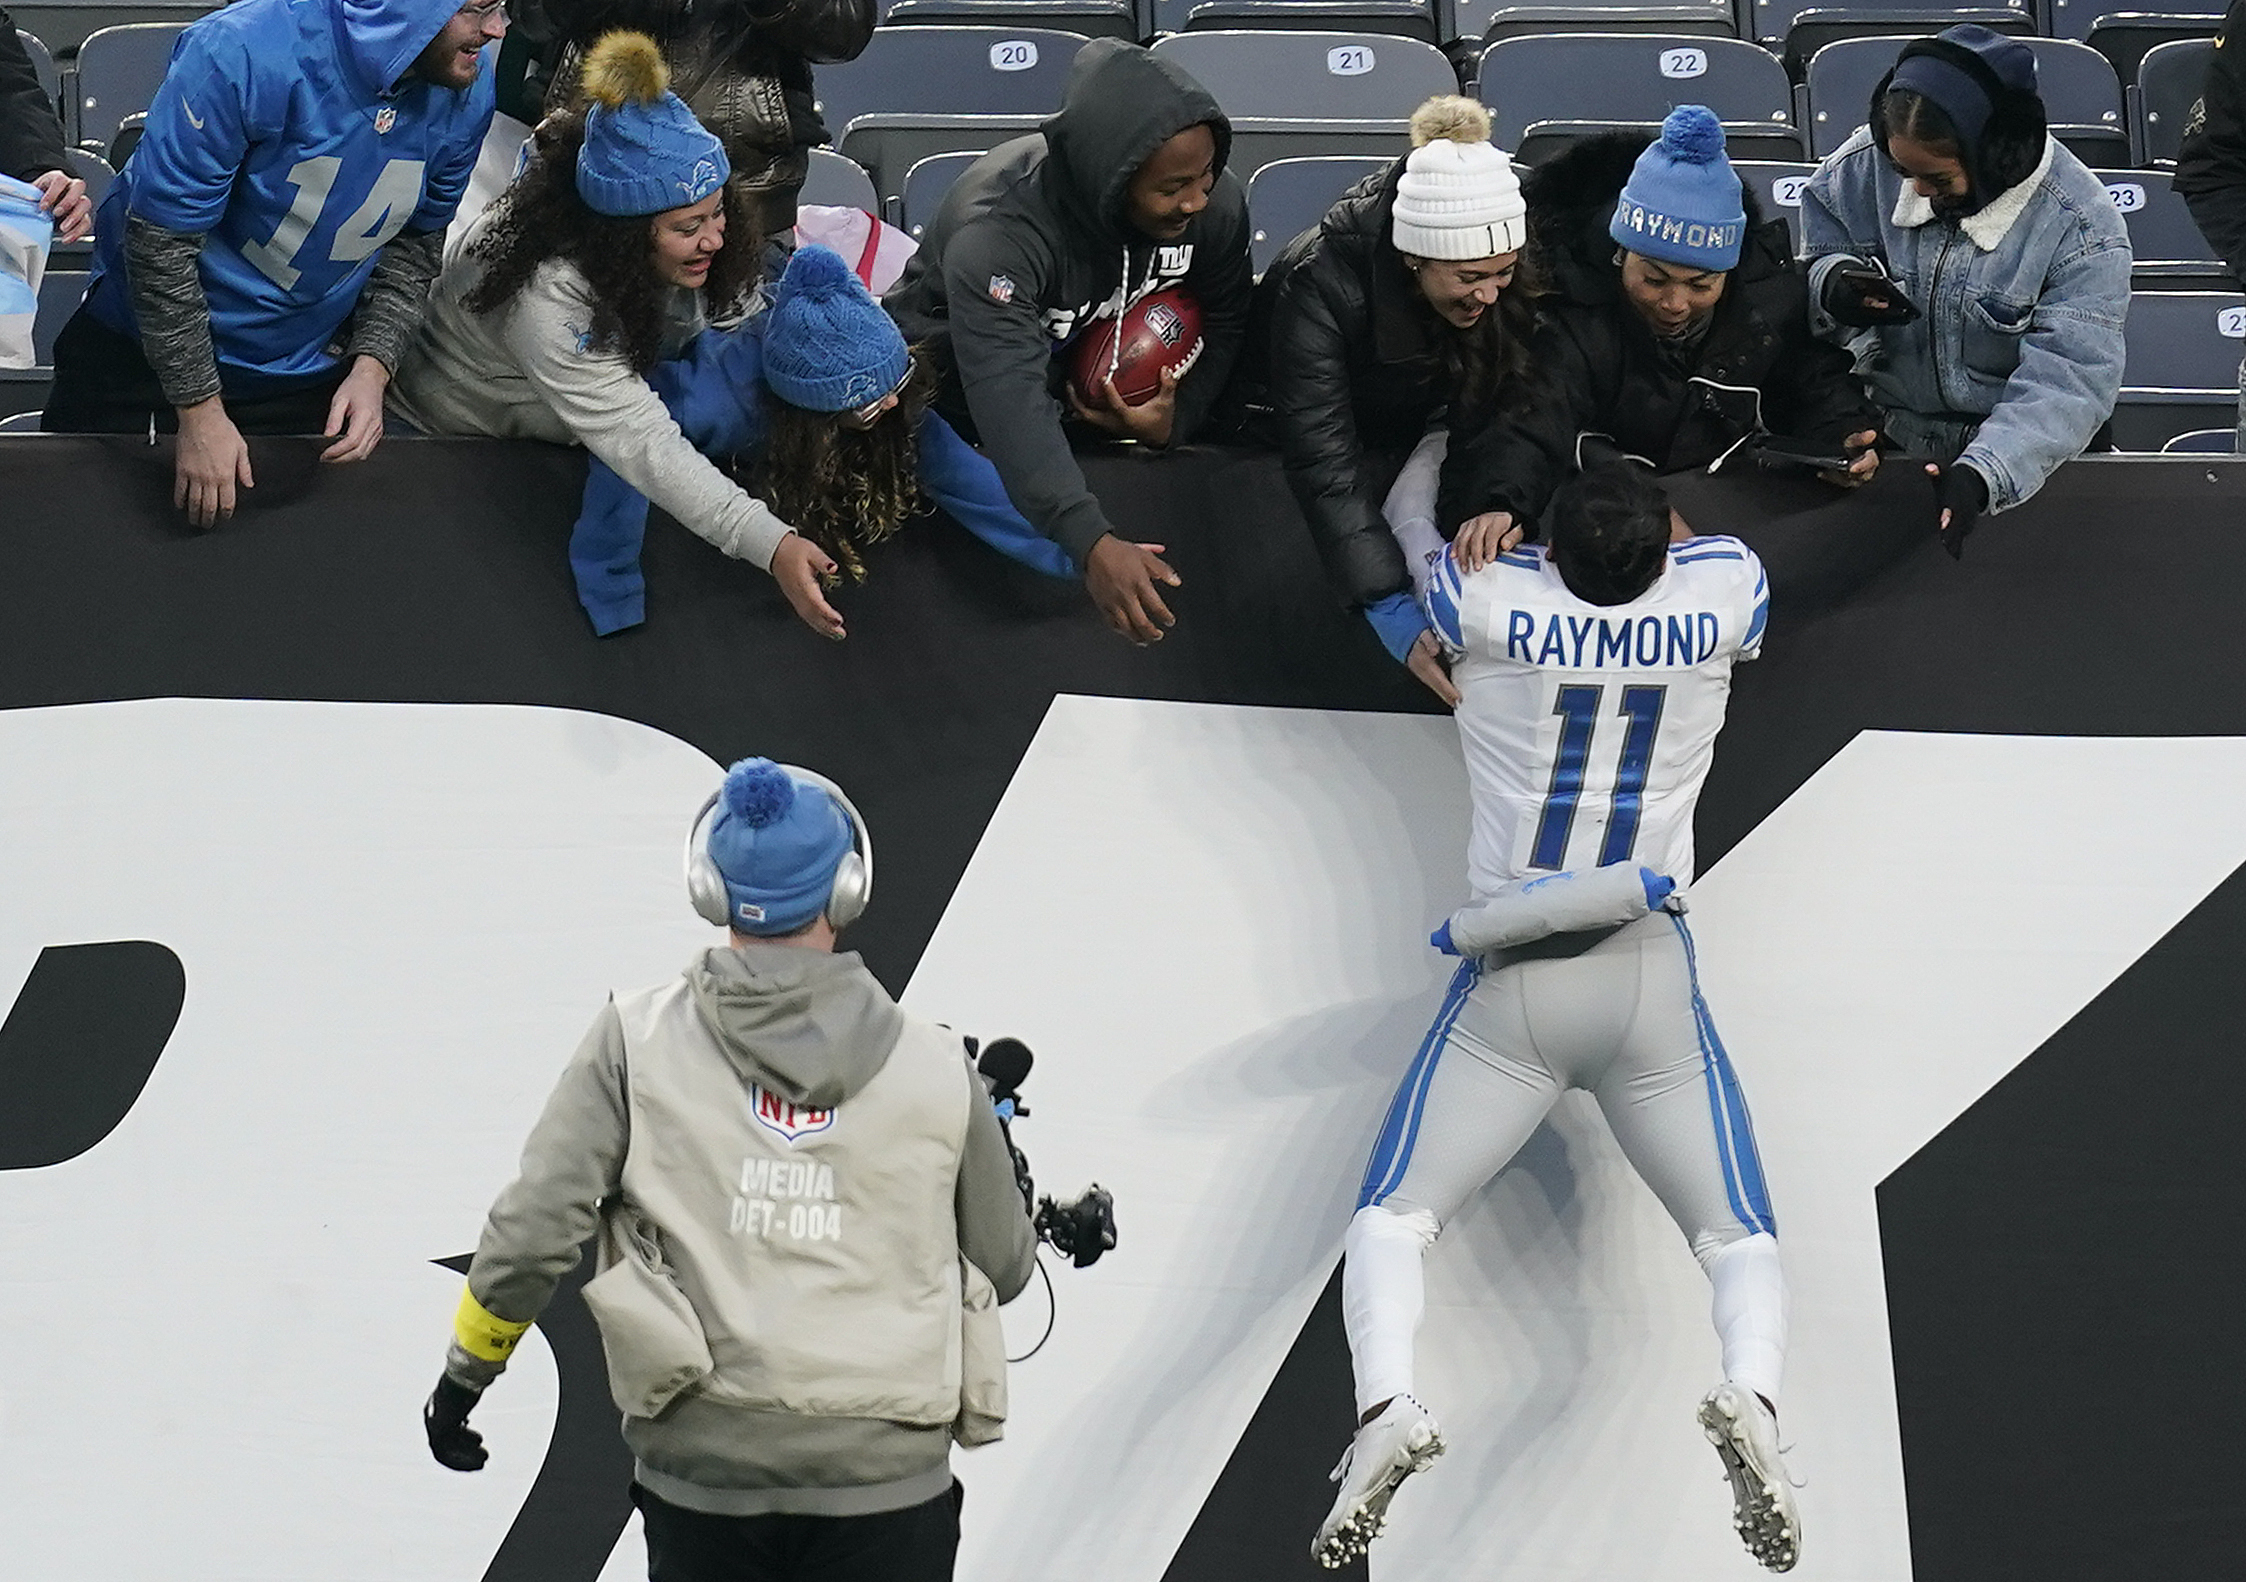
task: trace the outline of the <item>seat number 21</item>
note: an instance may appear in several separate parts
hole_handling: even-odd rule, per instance
[[[369,257],[401,231],[420,203],[426,161],[414,159],[392,159],[385,164],[364,201],[337,227],[328,258],[335,263],[356,263]],[[243,248],[244,256],[284,291],[293,289],[302,276],[295,259],[327,207],[343,162],[333,155],[302,159],[289,170],[287,180],[299,190],[271,239]]]

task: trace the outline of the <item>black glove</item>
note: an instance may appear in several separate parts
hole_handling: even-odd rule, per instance
[[[467,1426],[467,1416],[480,1399],[481,1391],[469,1389],[443,1374],[423,1409],[424,1425],[431,1452],[440,1465],[459,1471],[479,1471],[489,1459],[481,1435]]]
[[[1826,313],[1839,324],[1860,328],[1908,322],[1918,317],[1917,309],[1877,261],[1859,264],[1845,260],[1827,271],[1820,286],[1820,303]]]
[[[1965,539],[1977,523],[1978,517],[1987,509],[1989,496],[1986,482],[1972,466],[1952,463],[1935,481],[1937,497],[1937,523],[1943,510],[1949,512],[1948,526],[1940,529],[1943,545],[1954,560],[1961,560]]]

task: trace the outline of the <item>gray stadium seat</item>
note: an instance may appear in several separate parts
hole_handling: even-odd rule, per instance
[[[1743,183],[1756,192],[1766,219],[1780,218],[1787,222],[1797,256],[1802,246],[1801,191],[1816,168],[1812,163],[1800,162],[1734,160],[1732,165]]]
[[[2164,455],[2236,455],[2237,430],[2233,427],[2192,430],[2172,437],[2163,444],[2160,453]]]
[[[1795,14],[1782,42],[1781,55],[1791,79],[1799,82],[1806,73],[1807,62],[1824,46],[1844,39],[1886,36],[1919,37],[1932,35],[1952,26],[1971,22],[1999,33],[2027,37],[2035,35],[2035,18],[2023,0],[1985,0],[1976,8],[1947,7],[1921,0],[1874,0],[1868,5],[1816,5]]]
[[[2116,164],[2128,156],[2127,116],[2121,85],[2105,57],[2079,43],[2034,38],[2021,40],[2035,54],[2039,89],[2053,134],[2088,164]],[[1913,35],[1847,39],[1826,45],[1810,60],[1805,87],[1811,152],[1821,158],[1835,151],[1867,119],[1870,95]]]
[[[20,29],[40,36],[58,61],[67,61],[94,32],[115,26],[145,23],[166,23],[183,25],[222,7],[226,0],[17,0],[6,7]]]
[[[1576,141],[1591,136],[1623,130],[1641,132],[1649,138],[1658,133],[1659,123],[1651,121],[1551,121],[1537,121],[1525,130],[1512,154],[1517,165],[1528,168],[1550,160]],[[1805,151],[1798,131],[1788,123],[1725,123],[1727,157],[1737,161],[1790,163],[1801,161]]]
[[[799,201],[807,205],[858,208],[879,214],[880,202],[870,175],[853,161],[828,150],[815,148],[809,151],[810,166]]]
[[[2125,13],[2101,17],[2093,25],[2086,43],[2107,57],[2125,87],[2134,87],[2144,55],[2159,44],[2187,38],[2211,38],[2221,22],[2220,10],[2210,16],[2155,13]]]
[[[919,160],[908,171],[902,184],[897,223],[913,237],[919,238],[933,219],[953,184],[981,155],[981,151],[959,151],[935,155]]]
[[[2167,43],[2150,50],[2141,61],[2137,85],[2137,164],[2149,166],[2168,166],[2174,164],[2189,110],[2199,96],[2213,50],[2212,40],[2194,39]]]
[[[72,148],[65,151],[73,175],[85,182],[89,199],[98,209],[115,177],[116,171],[106,160],[88,150]]]
[[[42,412],[35,410],[26,412],[17,412],[0,419],[0,435],[39,434]]]
[[[2246,299],[2233,292],[2152,292],[2133,295],[2125,331],[2127,349],[2122,393],[2114,417],[2115,441],[2122,450],[2157,451],[2177,434],[2235,421],[2240,357],[2246,346]]]
[[[106,153],[126,116],[147,112],[165,77],[172,51],[184,27],[174,23],[138,23],[103,29],[89,36],[79,50],[75,69],[71,122],[68,130],[74,141],[96,145]]]
[[[2226,9],[2224,0],[2121,0],[2043,0],[2045,15],[2043,30],[2053,37],[2086,41],[2099,19],[2125,13],[2165,16],[2205,16],[2211,23],[2219,21]]]
[[[1360,179],[1386,171],[1391,161],[1365,156],[1314,156],[1279,160],[1257,169],[1248,184],[1254,268],[1259,277],[1278,253],[1300,233],[1317,225],[1334,202]]]
[[[84,271],[48,269],[42,278],[33,330],[33,351],[39,366],[52,367],[54,341],[82,300],[90,276]]]
[[[2221,279],[2227,271],[2199,230],[2184,199],[2173,191],[2171,175],[2166,171],[2110,170],[2096,172],[2124,217],[2132,245],[2134,274],[2139,277],[2175,277],[2200,280]]]
[[[1694,36],[1737,37],[1732,0],[1659,0],[1645,4],[1620,3],[1616,0],[1446,0],[1452,18],[1446,31],[1461,41],[1488,43],[1525,34],[1576,31],[1615,32],[1652,32]]]
[[[897,0],[883,11],[882,20],[885,25],[963,25],[1012,28],[1032,28],[1070,32],[1089,38],[1114,37],[1135,41],[1142,35],[1137,0]]]
[[[1033,129],[1061,104],[1074,56],[1087,41],[1080,35],[1044,29],[929,26],[877,29],[865,52],[852,62],[818,66],[814,79],[822,114],[839,150],[870,172],[881,199],[895,198],[912,164],[931,154],[966,149],[981,150]]]
[[[1743,0],[1747,19],[1741,34],[1775,47],[1784,42],[1801,14],[1820,11],[1837,21],[1839,12],[1867,22],[1884,12],[1911,19],[1906,31],[1931,33],[1960,20],[1982,20],[1979,12],[2015,12],[2028,32],[2035,28],[2034,0],[1980,0],[1970,8],[1944,7],[1931,0],[1750,0]],[[1922,27],[1917,24],[1930,19],[1934,25]]]
[[[57,114],[61,114],[61,77],[50,50],[37,35],[19,29],[19,37],[39,82],[50,104],[55,107]]]
[[[1782,68],[1768,52],[1735,39],[1682,36],[1585,34],[1528,35],[1489,45],[1481,57],[1478,93],[1492,111],[1495,139],[1502,148],[1515,149],[1530,126],[1537,123],[1601,121],[1656,123],[1680,104],[1704,104],[1729,126],[1755,124],[1791,130],[1791,90]]]
[[[1183,33],[1158,40],[1153,51],[1189,72],[1217,98],[1233,122],[1234,142],[1230,168],[1244,180],[1260,166],[1280,158],[1324,154],[1357,154],[1393,157],[1404,151],[1409,116],[1426,97],[1458,91],[1456,74],[1442,51],[1421,40],[1382,35],[1245,30]]]
[[[1296,31],[1323,31],[1408,37],[1432,44],[1438,42],[1440,30],[1434,5],[1428,0],[1152,0],[1156,32],[1274,29]]]

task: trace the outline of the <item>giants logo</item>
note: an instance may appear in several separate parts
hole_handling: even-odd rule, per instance
[[[835,1112],[830,1109],[815,1109],[797,1105],[752,1083],[750,1090],[751,1112],[759,1123],[782,1136],[792,1145],[802,1137],[829,1129],[834,1122]]]

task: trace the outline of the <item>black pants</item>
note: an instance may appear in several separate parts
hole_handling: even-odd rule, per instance
[[[42,428],[49,432],[146,434],[153,419],[156,432],[177,432],[177,413],[164,394],[136,339],[113,330],[81,307],[59,333],[55,347],[55,377],[42,416]],[[252,397],[225,392],[226,413],[241,433],[265,435],[318,435],[324,433],[334,393],[349,365],[340,362],[334,369],[298,385],[264,389]]]
[[[920,1505],[872,1515],[836,1517],[773,1514],[747,1517],[708,1515],[674,1506],[635,1484],[632,1498],[643,1516],[651,1582],[951,1582],[958,1541],[962,1488],[955,1480],[950,1491]]]

